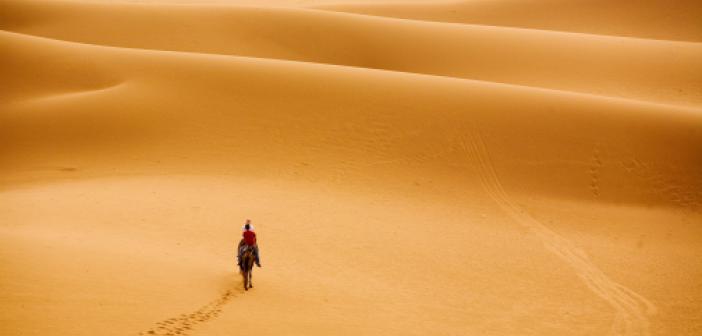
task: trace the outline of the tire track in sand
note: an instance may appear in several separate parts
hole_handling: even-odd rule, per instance
[[[233,290],[228,290],[217,299],[203,306],[197,310],[189,314],[183,314],[177,317],[170,318],[157,323],[155,327],[147,331],[141,333],[138,335],[173,336],[187,336],[197,324],[203,323],[215,318],[221,313],[223,306],[229,302],[234,296]]]
[[[652,303],[640,295],[612,280],[593,264],[585,252],[572,243],[549,229],[509,199],[499,179],[482,136],[477,129],[459,138],[462,149],[471,160],[477,164],[482,185],[487,194],[513,219],[539,238],[545,247],[571,266],[578,276],[592,292],[607,302],[615,311],[614,320],[609,334],[616,335],[628,335],[645,336],[650,335],[648,315],[656,314],[657,309]]]

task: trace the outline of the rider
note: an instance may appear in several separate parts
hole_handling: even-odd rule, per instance
[[[242,229],[242,238],[239,244],[238,249],[238,265],[241,266],[241,257],[244,247],[247,246],[253,248],[255,262],[258,267],[261,267],[259,256],[259,251],[256,240],[256,235],[253,227],[251,223],[250,219],[247,219],[245,224]]]

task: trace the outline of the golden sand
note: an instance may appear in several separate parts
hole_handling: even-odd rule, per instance
[[[66,1],[0,0],[0,335],[702,335],[702,25],[702,5],[694,1],[422,1],[135,1]],[[251,218],[259,236],[263,268],[254,269],[253,290],[245,292],[235,266],[235,247],[246,218]]]

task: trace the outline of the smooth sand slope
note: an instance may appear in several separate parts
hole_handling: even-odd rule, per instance
[[[695,335],[702,332],[701,242],[702,238],[702,46],[689,37],[701,32],[683,23],[668,30],[667,42],[642,31],[626,39],[594,28],[585,34],[534,30],[534,26],[489,27],[454,23],[451,16],[431,17],[432,22],[334,12],[316,0],[301,7],[276,1],[276,7],[203,4],[1,1],[0,6],[0,170],[0,335],[223,335],[253,333],[260,335],[458,335]],[[254,289],[245,294],[233,266],[234,247],[244,218],[252,218],[260,236],[264,268],[254,271]],[[406,4],[381,7],[400,14]],[[450,4],[435,4],[436,14]],[[634,10],[631,23],[642,20]]]
[[[12,31],[70,41],[124,47],[222,54],[291,60],[446,76],[626,98],[659,103],[698,106],[702,104],[702,45],[695,43],[638,39],[509,28],[468,25],[453,25],[353,15],[293,8],[269,8],[214,5],[208,6],[149,4],[145,5],[97,3],[39,3],[24,0],[5,2],[0,27]]]
[[[357,2],[322,4],[311,4],[312,7],[354,13],[420,20],[514,27],[632,37],[667,40],[702,42],[702,25],[699,19],[702,15],[702,5],[699,1],[689,0],[681,0],[672,5],[669,1],[657,0],[636,1],[632,0],[613,1],[601,0],[474,0],[470,1],[446,1],[391,3],[386,2],[364,3]]]

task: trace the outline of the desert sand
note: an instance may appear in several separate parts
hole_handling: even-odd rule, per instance
[[[0,335],[702,335],[702,13],[702,4],[694,1],[415,1],[261,1],[211,0],[76,1],[0,0]],[[254,268],[253,289],[245,292],[235,264],[236,247],[244,220],[250,217],[258,233],[263,268]]]

